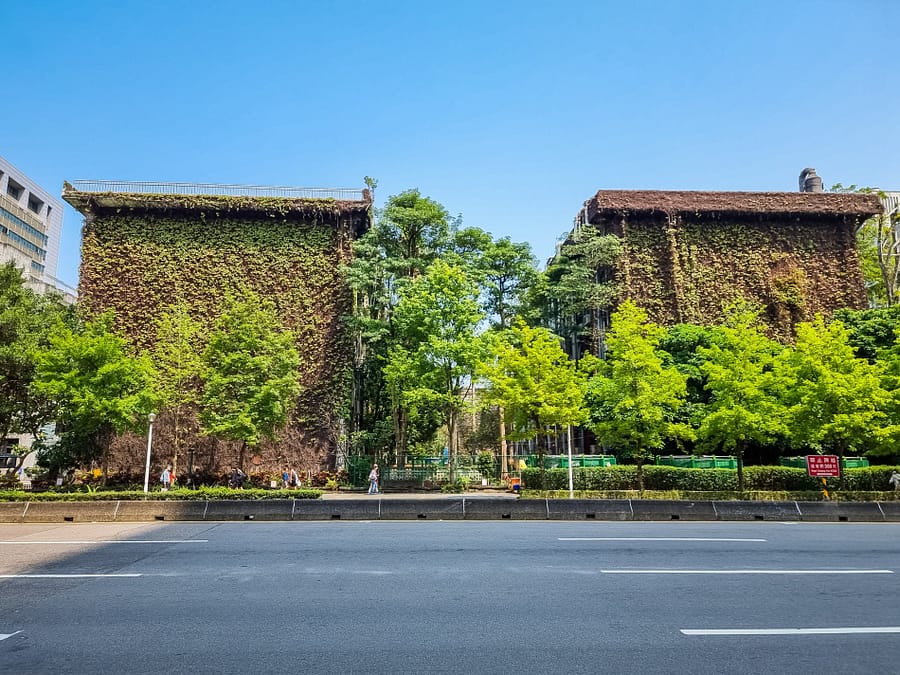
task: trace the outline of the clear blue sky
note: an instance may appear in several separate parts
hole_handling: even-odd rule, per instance
[[[64,181],[79,178],[358,187],[366,174],[378,179],[377,201],[414,186],[472,225],[531,244],[539,258],[547,258],[584,200],[599,189],[796,190],[800,169],[813,165],[828,186],[838,181],[900,190],[900,2],[889,0],[614,2],[463,0],[450,1],[135,1],[0,1],[0,23],[5,95],[0,110],[0,154],[48,189],[58,194]],[[67,206],[58,277],[74,285],[77,281],[81,219]]]

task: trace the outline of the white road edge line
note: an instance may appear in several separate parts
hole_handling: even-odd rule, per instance
[[[46,541],[20,540],[0,541],[0,545],[78,545],[101,544],[175,544],[198,543],[208,543],[209,540],[204,539],[200,540],[68,540]]]
[[[716,636],[778,635],[824,635],[847,634],[877,634],[900,633],[900,627],[837,627],[835,628],[789,628],[767,629],[681,629],[680,632],[686,635]]]
[[[0,634],[0,641],[2,641],[22,632],[21,630],[20,630],[13,633],[7,634]]]
[[[0,574],[0,578],[6,579],[19,578],[33,578],[37,579],[54,578],[64,579],[73,578],[134,578],[143,576],[139,573],[112,573],[108,574],[76,573],[71,574]]]
[[[690,537],[559,537],[558,541],[664,541],[668,542],[681,541],[712,542],[766,542],[766,539],[758,538],[712,538]]]
[[[685,574],[734,575],[742,574],[773,575],[831,575],[836,574],[840,575],[855,574],[894,574],[893,570],[879,569],[839,570],[753,570],[745,569],[723,570],[653,569],[601,569],[600,572],[604,574]]]

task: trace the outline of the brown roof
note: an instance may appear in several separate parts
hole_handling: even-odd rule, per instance
[[[882,205],[875,194],[844,193],[754,192],[667,191],[646,190],[602,190],[585,203],[589,222],[593,222],[596,214],[646,213],[680,214],[704,212],[743,214],[797,214],[846,215],[866,218],[882,213]]]

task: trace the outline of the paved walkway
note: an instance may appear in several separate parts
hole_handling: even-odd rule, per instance
[[[516,494],[504,491],[482,491],[463,493],[419,492],[412,493],[394,492],[369,495],[364,491],[356,492],[345,492],[323,492],[321,500],[373,499],[394,500],[402,499],[407,500],[452,500],[464,497],[468,500],[475,499],[501,499],[514,500],[518,498]]]

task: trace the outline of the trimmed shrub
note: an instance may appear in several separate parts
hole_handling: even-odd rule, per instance
[[[733,469],[703,469],[650,465],[643,468],[645,490],[662,491],[730,492],[738,490],[737,471]],[[822,490],[821,481],[808,475],[805,469],[779,466],[749,466],[744,468],[745,491],[817,492]],[[637,467],[633,465],[616,465],[611,467],[579,468],[573,470],[574,489],[581,491],[625,491],[638,489]],[[889,478],[895,467],[880,466],[844,470],[844,492],[877,492],[890,490]],[[568,490],[568,469],[549,469],[529,468],[522,471],[523,487],[530,490]],[[831,481],[828,488],[837,488],[836,481]]]

